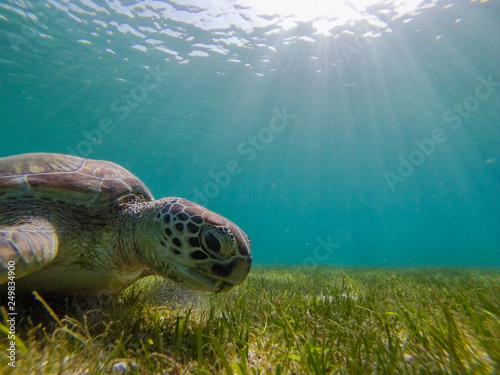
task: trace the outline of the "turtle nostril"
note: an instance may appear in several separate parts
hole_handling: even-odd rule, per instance
[[[199,250],[196,250],[190,254],[193,259],[198,260],[203,260],[208,258],[208,255]]]

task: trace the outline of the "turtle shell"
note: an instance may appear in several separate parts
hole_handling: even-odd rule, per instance
[[[131,193],[144,196],[148,200],[152,200],[153,196],[144,184],[135,176],[124,168],[112,162],[87,159],[68,155],[48,153],[32,153],[0,158],[0,201],[9,196],[15,195],[22,198],[22,194],[57,198],[58,201],[64,201],[74,204],[90,206],[96,206],[109,203],[124,195]]]

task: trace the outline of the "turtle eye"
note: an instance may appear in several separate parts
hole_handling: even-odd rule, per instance
[[[216,253],[219,253],[221,249],[221,245],[219,241],[217,239],[209,230],[205,230],[202,235],[204,244],[206,245],[208,249]]]

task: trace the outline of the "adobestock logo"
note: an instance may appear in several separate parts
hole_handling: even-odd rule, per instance
[[[474,94],[464,98],[462,104],[456,104],[453,109],[446,111],[443,115],[443,120],[447,123],[452,123],[451,128],[454,130],[458,129],[462,123],[462,119],[466,119],[470,117],[471,113],[477,111],[480,105],[480,102],[489,99],[496,90],[495,88],[500,87],[500,82],[494,82],[491,73],[486,80],[483,76],[478,77],[479,84],[475,87]]]
[[[150,92],[156,89],[159,85],[170,74],[160,71],[156,66],[147,70],[143,78],[142,83],[137,85],[119,98],[113,101],[110,106],[111,112],[117,114],[119,119],[123,120],[127,118],[133,109],[137,108],[139,104],[147,98]],[[68,145],[67,150],[69,154],[85,157],[89,156],[94,150],[98,146],[102,144],[106,134],[110,134],[115,130],[115,126],[110,118],[102,118],[98,123],[97,127],[93,129],[83,131],[83,137],[76,143],[74,147]]]
[[[431,157],[439,144],[445,143],[448,138],[445,130],[440,127],[435,127],[431,132],[429,137],[422,140],[415,140],[416,149],[410,152],[406,158],[400,155],[398,158],[399,163],[396,172],[387,171],[383,173],[391,191],[395,192],[396,188],[396,184],[405,182],[410,176],[414,174],[418,167],[422,166],[427,158]],[[474,90],[474,95],[470,95],[464,98],[461,104],[457,104],[451,109],[444,112],[443,117],[444,123],[451,124],[451,129],[456,130],[460,127],[464,119],[470,118],[471,114],[479,109],[481,102],[488,100],[500,85],[500,82],[494,81],[491,73],[486,79],[482,76],[478,77],[478,83]]]
[[[370,29],[368,25],[362,25],[359,31],[356,31],[353,36],[352,43],[348,43],[343,41],[339,43],[339,47],[342,57],[338,61],[339,64],[346,62],[350,63],[352,55],[358,54],[369,45],[372,43],[372,39],[366,35],[375,31]]]
[[[335,253],[338,253],[338,249],[345,244],[351,239],[351,235],[348,231],[344,230],[339,230],[333,237],[330,235],[326,236],[326,240],[322,237],[317,237],[316,240],[317,246],[314,248],[311,256],[305,258],[302,263],[304,265],[316,267],[320,264],[325,264],[332,259]]]
[[[273,116],[268,126],[260,129],[255,136],[250,136],[238,144],[237,149],[238,154],[245,157],[246,162],[250,162],[254,160],[259,152],[263,150],[276,139],[276,136],[284,130],[290,124],[290,120],[297,116],[288,113],[285,106],[281,112],[275,106],[273,109]],[[224,168],[215,172],[211,171],[207,174],[211,181],[206,182],[202,189],[194,188],[192,200],[204,206],[208,205],[211,199],[216,198],[220,193],[222,189],[227,187],[231,183],[231,178],[241,173],[243,169],[239,161],[234,159],[227,161]]]
[[[46,36],[41,30],[47,30],[51,19],[62,10],[63,12],[68,9],[60,4],[58,6],[50,5],[45,2],[33,3],[40,6],[45,6],[46,10],[35,10],[32,5],[31,9],[32,13],[28,16],[24,18],[26,19],[21,28],[21,35],[11,32],[7,33],[7,37],[10,43],[11,48],[17,53],[21,50],[20,45],[27,45],[29,41],[39,35],[41,41],[43,41],[43,37]],[[69,0],[62,0],[62,3],[67,4],[71,1]]]

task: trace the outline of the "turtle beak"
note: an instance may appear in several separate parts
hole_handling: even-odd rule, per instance
[[[171,274],[167,275],[167,277],[189,289],[219,293],[221,292],[225,292],[231,289],[235,285],[218,278],[216,278],[202,274],[198,270],[178,265],[175,269],[173,269]]]
[[[222,282],[222,283],[218,291],[214,292],[217,294],[222,292],[226,292],[230,290],[230,289],[234,287],[234,285],[226,282]]]
[[[238,257],[228,262],[205,262],[194,265],[176,264],[171,268],[165,276],[189,289],[215,292],[217,293],[229,291],[233,286],[241,284],[246,278],[251,268],[252,258],[250,254],[244,257]]]

